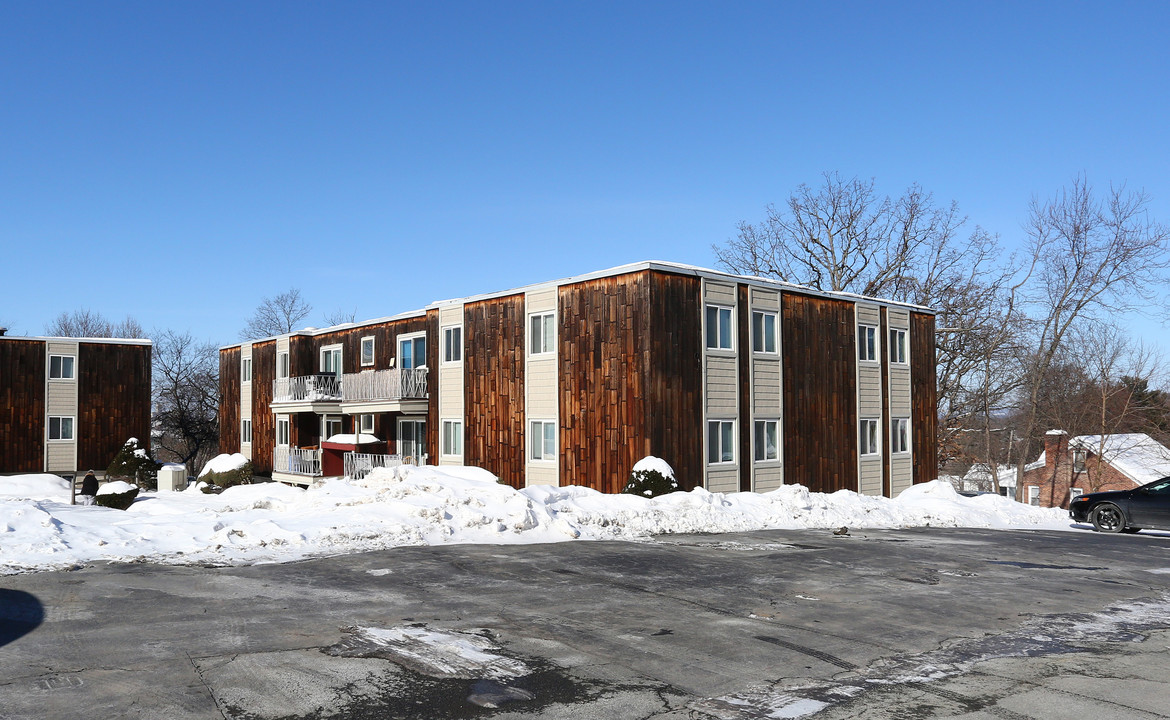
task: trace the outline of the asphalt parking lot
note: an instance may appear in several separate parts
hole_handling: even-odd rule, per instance
[[[662,536],[648,542],[406,548],[278,565],[226,568],[114,564],[0,578],[0,719],[36,718],[623,718],[965,718],[1170,717],[1170,534],[1107,536],[1089,533],[925,529],[896,531],[769,531],[722,535]]]

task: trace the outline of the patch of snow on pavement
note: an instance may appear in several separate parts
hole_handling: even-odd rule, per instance
[[[472,679],[487,678],[502,680],[524,676],[532,671],[522,662],[499,654],[497,646],[489,639],[480,635],[455,631],[445,632],[418,626],[402,626],[390,628],[358,627],[341,628],[345,634],[341,642],[325,650],[330,654],[345,657],[380,657],[398,662],[431,677]]]

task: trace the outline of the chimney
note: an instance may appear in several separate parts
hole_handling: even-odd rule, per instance
[[[1053,469],[1057,464],[1060,457],[1067,451],[1069,439],[1068,433],[1062,430],[1048,430],[1045,436],[1045,455],[1046,465],[1049,469]]]

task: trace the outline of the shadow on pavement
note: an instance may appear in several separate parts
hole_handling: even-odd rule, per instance
[[[35,630],[44,621],[44,609],[41,603],[34,595],[21,591],[0,588],[0,646],[6,645]]]

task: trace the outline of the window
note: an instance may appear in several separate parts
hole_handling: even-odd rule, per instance
[[[1074,488],[1070,488],[1070,500],[1081,496],[1085,491],[1081,488],[1072,487]]]
[[[555,352],[554,344],[555,340],[555,313],[534,314],[530,316],[530,355],[537,355]]]
[[[1035,506],[1039,506],[1040,502],[1040,490],[1039,486],[1031,485],[1027,487],[1028,493],[1028,504]]]
[[[910,451],[909,444],[909,420],[906,418],[895,418],[891,420],[891,453],[906,453]]]
[[[375,425],[374,420],[374,414],[362,414],[360,417],[360,433],[373,434]]]
[[[361,349],[360,362],[361,366],[372,366],[375,362],[375,337],[371,336],[361,338]]]
[[[732,334],[731,309],[712,305],[707,305],[706,310],[706,348],[711,349],[732,350]]]
[[[753,311],[752,315],[753,329],[753,352],[776,353],[776,314],[771,312]]]
[[[1086,450],[1082,449],[1073,449],[1073,471],[1079,473],[1085,471]]]
[[[878,420],[874,419],[860,419],[860,454],[864,456],[867,455],[876,455],[880,454],[879,440]]]
[[[778,433],[778,420],[755,420],[754,425],[754,460],[758,462],[773,461],[779,460]]]
[[[342,434],[342,419],[337,416],[323,416],[321,428],[322,429],[321,436],[323,440],[327,440],[335,435]]]
[[[51,416],[49,419],[49,441],[72,441],[74,438],[74,418],[71,416]]]
[[[342,345],[325,346],[321,350],[320,372],[324,374],[331,374],[340,377],[342,373]]]
[[[710,420],[708,424],[708,464],[735,463],[734,446],[734,421],[726,420]]]
[[[556,431],[557,427],[555,421],[531,421],[530,426],[529,444],[530,450],[530,459],[537,461],[552,461],[556,459]]]
[[[461,326],[451,326],[443,329],[443,346],[444,350],[443,363],[457,363],[461,362],[462,349]]]
[[[421,335],[399,339],[399,368],[404,369],[415,369],[426,366],[426,340],[425,335]]]
[[[903,329],[892,329],[889,331],[890,341],[889,354],[891,363],[905,364],[907,362],[906,345],[907,331]]]
[[[282,352],[277,354],[277,360],[276,377],[282,379],[288,379],[290,370],[289,352]]]
[[[864,361],[877,361],[877,348],[876,344],[877,328],[873,326],[863,325],[858,325],[859,360]]]
[[[252,441],[252,423],[251,419],[243,419],[241,422],[241,444],[250,444]]]
[[[289,426],[289,421],[287,417],[278,417],[276,421],[276,444],[279,446],[288,446],[290,438]]]
[[[74,356],[64,355],[50,355],[50,379],[59,379],[63,380],[74,379],[75,375],[74,370],[74,366],[75,360]]]
[[[398,444],[399,454],[406,458],[414,459],[425,454],[426,432],[426,425],[425,420],[399,420],[399,440]]]
[[[451,456],[453,457],[462,456],[462,447],[463,433],[461,421],[448,420],[444,420],[442,424],[443,433],[441,454],[445,456]]]
[[[247,383],[252,381],[252,357],[247,357],[242,359],[241,364],[241,382]]]

